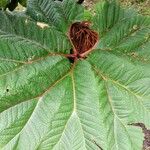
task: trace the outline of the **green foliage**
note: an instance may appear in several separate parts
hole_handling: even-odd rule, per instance
[[[83,8],[81,5],[77,5],[75,1],[73,0],[64,0],[63,3],[59,1],[47,0],[28,0],[28,4],[27,13],[28,14],[34,19],[37,21],[45,22],[51,25],[55,26],[60,30],[66,32],[71,23],[76,20],[76,21],[80,21],[83,17]]]
[[[6,6],[9,2],[8,0],[0,0],[0,8],[5,8]]]
[[[15,14],[7,12],[0,11],[0,110],[0,149],[5,150],[94,150],[102,148],[104,150],[141,150],[144,138],[141,128],[130,124],[135,123],[143,123],[150,129],[150,45],[150,18],[142,16],[131,10],[122,9],[116,2],[112,2],[104,1],[97,5],[94,14],[84,13],[84,8],[73,0],[56,1],[48,0],[29,0],[28,2],[26,15]],[[84,18],[92,20],[93,27],[99,34],[100,38],[97,47],[88,55],[87,59],[80,59],[72,64],[64,55],[70,53],[71,45],[67,35],[68,30],[71,23],[83,20]]]
[[[19,0],[19,2],[22,6],[26,7],[27,0]]]

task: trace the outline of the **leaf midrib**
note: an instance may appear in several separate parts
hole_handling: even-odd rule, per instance
[[[49,53],[49,54],[42,57],[39,57],[39,58],[28,61],[28,60],[23,62],[21,61],[10,59],[0,58],[1,59],[5,61],[8,61],[18,63],[22,63],[22,66],[21,64],[18,68],[17,66],[14,70],[12,70],[0,75],[0,79],[3,75],[4,76],[10,73],[18,71],[20,69],[21,69],[26,66],[30,64],[37,63],[35,62],[41,61],[51,56],[58,56],[65,57],[65,54],[61,53]]]

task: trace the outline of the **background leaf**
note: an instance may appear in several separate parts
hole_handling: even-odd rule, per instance
[[[51,25],[55,26],[60,30],[64,32],[66,32],[68,28],[69,25],[70,27],[70,23],[71,23],[74,21],[78,21],[82,19],[83,19],[83,8],[81,5],[77,4],[75,0],[63,0],[62,2],[58,1],[48,0],[29,0],[27,6],[27,13],[30,14],[32,18],[41,22],[45,22]]]
[[[0,3],[0,8],[5,8],[8,3],[8,0],[1,0]]]

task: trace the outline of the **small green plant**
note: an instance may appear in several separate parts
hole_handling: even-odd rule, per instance
[[[96,150],[100,149],[107,150],[140,150],[143,148],[144,134],[142,130],[138,125],[143,124],[145,128],[150,129],[150,28],[150,17],[143,16],[138,14],[133,10],[121,8],[118,3],[114,1],[110,2],[106,1],[97,4],[92,13],[85,11],[83,6],[79,4],[74,0],[52,1],[54,0],[28,0],[27,5],[27,9],[25,13],[11,13],[7,11],[0,11],[0,149],[5,150]],[[67,56],[71,56],[73,47],[69,38],[69,28],[73,23],[87,21],[85,18],[90,19],[91,24],[91,29],[97,32],[99,37],[96,46],[84,58],[77,55],[72,59]]]

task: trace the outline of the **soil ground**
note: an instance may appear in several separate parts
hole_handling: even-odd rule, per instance
[[[120,0],[121,5],[125,6],[126,7],[132,7],[134,8],[144,15],[149,15],[150,17],[150,0]],[[96,2],[103,1],[101,0],[85,0],[84,5],[90,9]]]
[[[131,7],[131,6],[137,10],[144,15],[149,15],[150,17],[150,0],[120,0],[121,5],[125,6],[126,7]],[[101,1],[103,0],[84,0],[84,4],[87,8],[91,9],[93,5],[97,2]],[[17,10],[22,10],[24,9],[20,4],[17,8]]]

